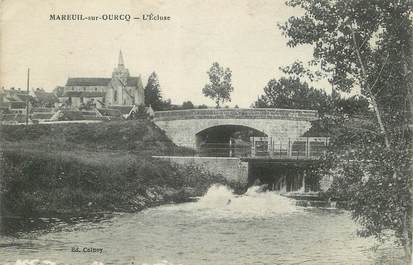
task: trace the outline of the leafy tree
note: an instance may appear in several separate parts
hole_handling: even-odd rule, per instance
[[[318,110],[322,113],[326,112],[331,102],[331,97],[327,95],[324,91],[315,89],[313,87],[309,87],[307,83],[301,82],[299,78],[291,77],[287,78],[283,77],[278,80],[274,79],[270,80],[264,90],[264,95],[258,98],[253,107],[262,108],[281,108],[304,109],[313,109]]]
[[[356,95],[351,97],[347,98],[336,97],[334,100],[334,106],[335,114],[341,115],[354,116],[370,116],[371,112],[369,107],[369,103],[367,99],[363,97]]]
[[[216,106],[219,109],[220,105],[227,101],[231,101],[230,93],[234,90],[231,83],[231,79],[232,73],[230,69],[221,67],[217,62],[214,62],[210,69],[209,69],[207,73],[209,77],[209,84],[206,84],[202,91],[205,96],[215,100]]]
[[[362,96],[367,99],[374,113],[375,126],[371,128],[338,128],[346,132],[332,140],[336,147],[344,147],[342,141],[349,140],[348,135],[356,135],[346,143],[352,145],[347,150],[348,162],[334,169],[342,174],[338,178],[340,194],[346,194],[353,217],[363,225],[365,234],[381,237],[386,229],[394,230],[399,240],[405,247],[406,256],[410,261],[412,235],[411,224],[412,205],[410,200],[411,188],[409,164],[411,155],[411,135],[407,125],[412,102],[408,102],[412,89],[412,47],[411,8],[408,0],[363,0],[335,1],[313,0],[287,0],[287,6],[303,8],[304,14],[299,17],[290,17],[286,23],[280,26],[288,40],[289,47],[308,44],[313,46],[313,59],[309,64],[320,66],[322,75],[326,76],[334,89],[347,92],[359,88]],[[339,157],[341,148],[336,148],[335,155]]]
[[[165,100],[162,98],[160,85],[159,82],[158,75],[154,72],[149,76],[147,84],[144,89],[145,101],[146,106],[147,106],[151,105],[152,109],[156,111],[163,110],[169,110],[173,107],[172,106],[170,99]]]
[[[165,99],[167,100],[162,100],[160,105],[160,109],[158,110],[170,110],[174,109],[170,99]]]
[[[183,101],[182,108],[183,109],[194,109],[194,106],[192,102],[190,101],[185,101],[184,103]]]
[[[198,109],[206,109],[209,107],[204,104],[201,105],[200,106],[199,104]]]
[[[160,110],[162,109],[163,101],[162,99],[160,86],[157,74],[154,71],[149,77],[146,85],[144,91],[145,99],[145,103],[147,106],[151,105],[151,107],[155,110]]]
[[[286,3],[294,7],[302,7],[306,13],[300,17],[291,17],[286,24],[281,26],[285,35],[289,38],[288,45],[292,47],[303,44],[312,44],[314,48],[312,64],[319,64],[322,69],[336,89],[348,92],[356,86],[360,86],[362,94],[368,98],[375,112],[377,121],[386,146],[390,146],[390,141],[386,131],[386,123],[390,127],[406,118],[402,110],[406,105],[408,80],[408,64],[411,57],[410,50],[412,33],[410,15],[411,11],[407,1],[396,1],[388,0],[371,2],[366,0],[356,1],[343,1],[332,3],[326,1],[312,0],[299,1],[291,0]],[[390,111],[392,117],[384,121],[383,112]]]
[[[145,104],[149,106],[150,104],[153,109],[159,110],[161,105],[162,105],[162,98],[160,88],[160,86],[157,74],[154,71],[149,77],[146,85],[144,90],[145,98]]]

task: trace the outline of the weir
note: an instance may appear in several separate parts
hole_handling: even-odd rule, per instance
[[[194,156],[154,156],[154,158],[166,160],[178,164],[199,166],[212,173],[221,175],[228,181],[247,188],[255,184],[267,184],[269,190],[275,190],[283,192],[287,192],[298,191],[302,192],[319,190],[321,183],[317,183],[311,178],[307,178],[307,173],[311,167],[317,164],[320,157],[326,150],[328,143],[328,138],[322,137],[304,137],[277,139],[270,137],[250,137],[250,142],[242,141],[241,136],[239,142],[230,138],[229,144],[217,143],[205,143],[201,145]],[[212,134],[212,139],[220,139]],[[323,183],[322,187],[330,185],[328,183]]]
[[[320,156],[324,154],[329,143],[329,139],[325,137],[302,137],[311,128],[311,122],[318,119],[318,111],[310,110],[286,109],[197,109],[193,110],[165,111],[155,112],[154,121],[176,145],[189,148],[195,151],[193,156],[159,156],[155,158],[168,160],[176,164],[201,166],[212,173],[221,175],[230,182],[239,184],[245,187],[249,187],[257,182],[268,185],[269,189],[286,191],[311,190],[318,188],[317,184],[306,180],[306,174],[310,166],[316,164]]]
[[[234,183],[238,183],[242,185],[247,185],[248,181],[248,162],[243,161],[239,158],[233,157],[200,157],[192,156],[194,157],[182,156],[154,156],[154,158],[170,161],[170,162],[182,165],[191,165],[198,166],[202,167],[212,173],[221,175],[227,180]]]
[[[317,189],[318,183],[314,183],[306,179],[306,170],[317,162],[307,159],[303,161],[291,159],[287,160],[263,159],[262,157],[258,159],[251,158],[229,157],[210,157],[188,156],[155,156],[153,158],[165,160],[182,165],[191,165],[201,167],[212,173],[222,175],[228,181],[248,188],[258,181],[261,184],[267,184],[270,190],[278,190],[287,192],[294,191],[308,191]]]

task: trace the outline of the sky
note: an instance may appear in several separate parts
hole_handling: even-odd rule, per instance
[[[41,87],[48,91],[65,84],[68,77],[109,77],[117,63],[118,53],[122,50],[125,64],[132,76],[141,75],[145,85],[149,75],[154,71],[158,74],[163,97],[171,99],[173,104],[179,104],[190,99],[194,104],[214,105],[213,101],[203,96],[202,89],[208,81],[207,71],[214,61],[232,70],[232,81],[234,88],[229,106],[248,107],[263,93],[263,89],[270,79],[282,77],[278,67],[288,65],[297,60],[308,61],[313,53],[311,47],[289,48],[286,44],[287,40],[276,25],[285,21],[291,16],[300,14],[298,10],[285,6],[284,0],[106,0],[73,0],[69,1],[57,0],[1,0],[0,13],[0,86],[26,88],[26,73],[29,66],[31,74],[30,87]],[[82,14],[86,16],[100,16],[106,14],[129,14],[142,19],[129,21],[49,21],[50,14]],[[142,14],[152,14],[172,17],[169,21],[143,21]]]

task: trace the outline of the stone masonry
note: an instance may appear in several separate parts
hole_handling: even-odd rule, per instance
[[[317,111],[309,110],[271,109],[200,109],[196,110],[168,111],[155,112],[154,123],[165,131],[166,135],[177,145],[192,148],[196,148],[196,135],[204,130],[214,126],[233,125],[237,125],[249,127],[258,130],[275,139],[284,139],[300,137],[311,127],[311,122],[318,119]]]

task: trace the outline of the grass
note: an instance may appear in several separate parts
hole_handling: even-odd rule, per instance
[[[77,215],[96,212],[127,211],[136,211],[148,206],[174,201],[185,201],[189,196],[200,195],[213,183],[226,181],[220,176],[215,176],[199,168],[191,166],[184,167],[153,159],[151,155],[163,155],[171,153],[187,152],[173,144],[157,126],[146,120],[136,120],[85,124],[69,124],[18,126],[0,126],[0,143],[2,152],[1,183],[1,206],[2,216],[39,216],[64,214]]]

